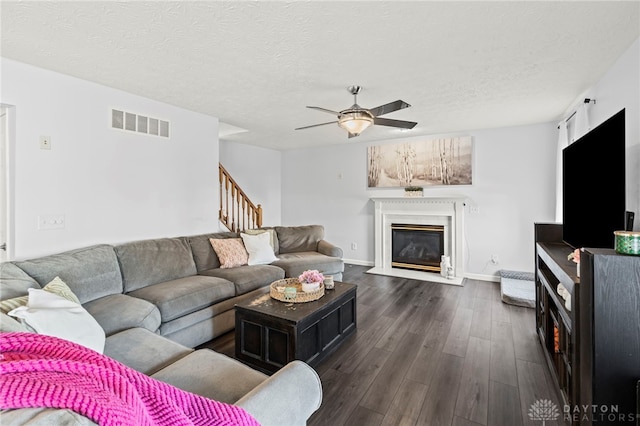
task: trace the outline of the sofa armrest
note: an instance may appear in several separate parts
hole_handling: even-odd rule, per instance
[[[342,249],[332,244],[325,240],[320,240],[318,243],[317,251],[322,254],[333,257],[341,258],[343,257],[343,253]]]
[[[319,377],[313,368],[301,361],[292,361],[252,390],[234,404],[247,410],[262,426],[297,425],[305,426],[309,417],[320,407],[322,400],[322,387]]]

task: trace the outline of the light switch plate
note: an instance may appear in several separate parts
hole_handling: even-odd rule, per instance
[[[42,215],[38,217],[38,230],[46,230],[61,229],[65,228],[65,215]]]

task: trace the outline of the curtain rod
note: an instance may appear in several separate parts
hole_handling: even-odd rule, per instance
[[[577,113],[578,110],[576,108],[564,121],[566,123],[570,121]],[[585,98],[583,102],[583,103],[587,104],[593,102],[595,105],[596,101],[595,99]],[[559,129],[560,128],[560,124],[556,127]]]

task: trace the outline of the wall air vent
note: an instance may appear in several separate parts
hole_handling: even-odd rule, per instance
[[[166,121],[120,110],[112,109],[111,126],[112,128],[145,134],[168,138],[169,136],[169,127],[170,123]]]

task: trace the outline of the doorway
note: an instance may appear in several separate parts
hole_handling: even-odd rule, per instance
[[[13,207],[12,198],[13,191],[12,168],[11,160],[13,151],[11,145],[14,111],[14,107],[0,104],[0,261],[13,260],[13,216],[12,211]]]

